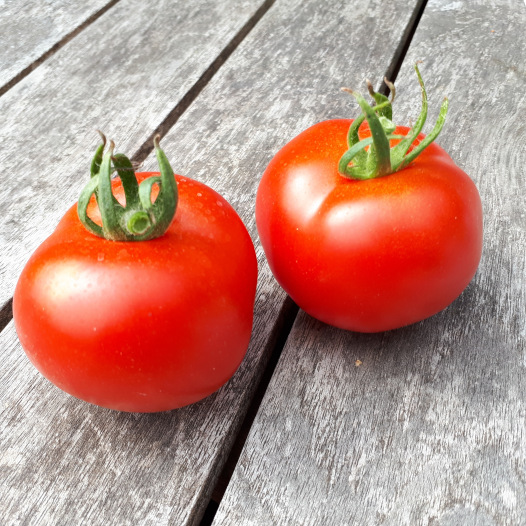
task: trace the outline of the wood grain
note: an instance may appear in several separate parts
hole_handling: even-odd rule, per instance
[[[337,330],[299,314],[215,520],[216,525],[440,525],[526,525],[526,344],[525,283],[526,218],[524,213],[526,141],[524,84],[526,72],[526,7],[510,1],[430,0],[399,76],[395,114],[401,122],[417,119],[419,95],[412,66],[417,59],[425,60],[421,68],[430,95],[433,119],[444,94],[451,96],[450,116],[439,141],[479,187],[485,212],[485,243],[482,262],[474,281],[456,302],[435,317],[410,327],[373,336]]]
[[[58,0],[48,1],[34,0],[22,2],[7,0],[0,3],[2,14],[0,18],[0,33],[2,37],[3,51],[0,55],[0,93],[4,92],[2,87],[9,84],[21,73],[52,50],[58,43],[88,21],[107,5],[115,3],[108,0],[92,0],[88,2],[73,2],[69,0]]]
[[[0,99],[2,111],[0,166],[3,179],[0,201],[3,218],[0,234],[2,248],[0,260],[2,302],[8,298],[23,263],[41,240],[50,233],[67,207],[74,201],[88,174],[90,153],[85,144],[96,145],[96,126],[108,130],[131,154],[160,123],[259,8],[260,1],[232,1],[227,5],[213,1],[186,3],[160,2],[152,4],[131,0],[121,2]],[[2,481],[0,515],[1,524],[196,524],[205,507],[211,490],[209,480],[227,451],[243,413],[237,411],[241,391],[238,382],[244,382],[243,393],[250,399],[251,383],[243,380],[251,369],[244,369],[229,385],[230,396],[211,397],[202,405],[171,414],[144,418],[98,410],[67,397],[34,372],[21,351],[11,323],[1,336],[2,417],[0,427],[1,453],[0,470]],[[272,328],[278,312],[261,306],[259,325],[269,325],[257,350],[263,366],[266,349],[274,344]],[[186,444],[179,456],[173,455],[181,443]]]
[[[95,129],[101,129],[117,142],[117,151],[133,154],[172,110],[258,8],[262,0],[233,0],[226,6],[216,0],[203,0],[199,2],[173,2],[165,0],[151,4],[137,0],[122,0],[63,48],[0,98],[1,123],[0,128],[0,171],[3,183],[0,192],[0,208],[3,218],[0,228],[0,306],[10,298],[23,265],[35,248],[50,234],[65,211],[77,198],[88,177],[90,160],[99,139]]]
[[[44,379],[32,366],[21,349],[11,322],[0,336],[0,411],[0,477],[4,482],[0,490],[0,517],[5,525],[89,524],[94,525],[191,525],[198,524],[252,394],[260,371],[280,329],[279,325],[272,331],[277,316],[275,303],[266,305],[259,295],[259,315],[255,323],[254,336],[248,355],[233,379],[222,389],[201,402],[180,410],[154,414],[133,414],[106,410],[84,403],[64,393]]]
[[[252,344],[238,373],[221,391],[201,403],[179,411],[157,415],[125,415],[102,410],[77,401],[55,389],[33,371],[19,346],[11,323],[0,337],[3,410],[1,433],[3,458],[0,474],[9,481],[0,500],[0,511],[16,525],[33,518],[31,524],[197,524],[280,328],[285,297],[268,270],[261,249],[257,245],[260,273]],[[406,3],[384,5],[384,1],[277,1],[162,142],[177,172],[200,179],[225,195],[234,204],[254,237],[253,201],[260,174],[275,150],[303,127],[321,118],[329,101],[333,101],[332,116],[348,114],[349,99],[337,93],[342,84],[359,82],[366,71],[385,70],[412,10]],[[130,88],[108,80],[104,85],[114,109],[106,115],[95,104],[102,97],[96,86],[101,73],[88,77],[89,90],[81,87],[89,72],[77,63],[79,79],[65,88],[57,100],[78,92],[98,91],[86,112],[92,121],[97,117],[106,122],[111,135],[133,151],[143,133],[156,126],[166,106],[178,97],[169,90],[172,73],[154,79],[130,66]],[[26,185],[12,194],[20,229],[21,198],[41,194],[51,199],[49,219],[42,218],[26,200],[27,228],[41,223],[49,231],[74,192],[62,182],[65,177],[72,188],[87,174],[75,165],[88,167],[88,155],[80,154],[81,139],[91,138],[84,126],[53,157],[54,169],[46,168],[40,176],[40,183],[31,175],[18,172]],[[4,262],[10,274],[16,271],[16,259],[26,257],[39,240],[38,235],[18,235],[13,227],[10,239],[18,246]],[[45,125],[38,125],[32,137],[43,140],[38,159],[50,156],[50,145],[61,143],[68,134],[54,130],[54,142],[44,132]],[[378,27],[379,14],[383,9],[395,23],[392,27]],[[134,113],[127,114],[123,100],[139,101]],[[27,134],[36,119],[27,112],[28,124],[19,124]],[[120,106],[128,128],[115,121]],[[195,62],[188,51],[189,75],[194,76]],[[166,37],[160,34],[151,46],[164,46]],[[105,60],[98,46],[92,55]],[[188,47],[202,45],[198,36]],[[53,81],[54,90],[59,89],[59,81]],[[141,89],[139,80],[148,84]]]

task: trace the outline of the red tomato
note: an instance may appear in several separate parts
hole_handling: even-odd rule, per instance
[[[79,221],[75,205],[68,211],[53,234],[33,254],[23,271],[16,288],[13,306],[15,325],[22,345],[30,359],[40,372],[64,391],[89,402],[112,409],[137,412],[150,412],[174,409],[199,400],[214,392],[232,376],[244,357],[251,334],[257,274],[257,263],[251,239],[236,212],[220,195],[205,185],[184,177],[176,176],[179,190],[179,201],[175,217],[165,234],[153,240],[136,242],[109,241],[89,233]],[[122,200],[121,182],[113,181],[115,195]],[[96,220],[96,203],[92,198],[90,215]],[[152,174],[137,174],[139,181]]]
[[[433,142],[409,166],[393,174],[363,181],[349,179],[338,174],[338,162],[343,153],[351,120],[331,120],[316,124],[289,142],[273,159],[264,174],[257,193],[256,218],[260,238],[271,268],[278,282],[300,307],[315,318],[340,328],[363,332],[377,332],[401,327],[424,319],[444,309],[465,289],[476,271],[482,251],[482,213],[480,197],[472,180],[456,166],[446,152]],[[406,135],[409,128],[397,127],[395,134]],[[371,135],[366,125],[362,137]]]

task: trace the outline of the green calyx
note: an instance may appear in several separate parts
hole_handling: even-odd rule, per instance
[[[103,142],[97,149],[91,165],[91,179],[81,192],[78,203],[78,217],[87,230],[96,235],[112,241],[143,241],[159,237],[165,233],[175,214],[178,198],[178,192],[173,170],[159,145],[160,135],[153,139],[160,172],[160,176],[152,176],[138,183],[131,161],[124,154],[114,154],[115,145],[112,140],[108,149],[105,153],[106,137],[99,131]],[[114,170],[121,180],[125,197],[125,206],[121,205],[113,194],[111,180]],[[93,194],[95,195],[101,216],[102,226],[95,223],[87,214],[87,208]],[[159,193],[152,203],[152,190],[155,185],[159,185]]]
[[[430,144],[435,140],[444,125],[448,107],[448,99],[444,98],[437,121],[432,131],[408,153],[408,151],[420,133],[426,121],[428,108],[427,95],[423,81],[417,65],[414,66],[420,84],[422,96],[422,106],[420,114],[415,124],[406,135],[398,135],[394,134],[396,126],[392,121],[392,103],[395,97],[395,89],[393,84],[384,79],[391,91],[392,99],[374,91],[369,81],[368,90],[375,103],[374,107],[370,106],[361,94],[347,88],[341,88],[355,97],[362,111],[362,115],[352,122],[347,137],[348,149],[339,161],[338,170],[341,175],[350,179],[365,180],[383,176],[399,171],[408,165]],[[367,120],[371,133],[371,137],[360,140],[358,132],[364,120]],[[400,139],[397,145],[391,147],[390,142],[394,139]]]

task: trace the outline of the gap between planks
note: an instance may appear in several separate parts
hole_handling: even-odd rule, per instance
[[[237,432],[232,446],[217,480],[207,507],[204,511],[204,515],[199,526],[210,526],[236,466],[249,433],[279,360],[295,321],[299,310],[298,306],[287,296],[281,308],[269,341],[271,352],[247,411]]]
[[[158,134],[162,137],[170,130],[206,86],[221,67],[228,59],[255,26],[274,4],[277,0],[265,0],[254,14],[238,32],[205,71],[174,108],[141,146],[132,158],[132,162],[141,164],[146,159],[153,150],[153,139]]]
[[[99,10],[90,16],[78,26],[59,40],[38,58],[31,63],[0,88],[0,96],[4,95],[9,90],[22,80],[34,70],[68,43],[76,36],[93,23],[118,3],[121,0],[112,0]],[[0,327],[0,331],[6,326],[4,325]],[[2,309],[2,313],[5,307],[5,305]],[[0,320],[2,315],[0,312]]]
[[[412,15],[397,47],[394,53],[393,58],[386,72],[385,77],[388,80],[393,83],[396,81],[398,74],[405,59],[408,50],[425,9],[427,4],[428,0],[419,0],[416,5]],[[390,90],[383,80],[381,86],[378,91],[382,94],[388,96],[390,92]]]

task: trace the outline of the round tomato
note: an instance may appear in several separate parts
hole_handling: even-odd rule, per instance
[[[251,334],[257,274],[257,262],[251,238],[236,212],[220,195],[205,185],[185,177],[176,176],[179,198],[175,217],[164,234],[154,239],[143,241],[112,241],[95,236],[83,227],[74,206],[67,212],[55,231],[35,252],[23,270],[14,295],[13,309],[16,329],[25,352],[40,372],[61,389],[83,400],[112,409],[136,412],[150,412],[174,409],[200,400],[218,389],[233,375],[245,355]],[[101,224],[97,202],[92,198],[87,210],[93,222]],[[119,201],[124,201],[121,181],[113,180],[113,192]],[[156,173],[136,174],[139,182]]]
[[[472,180],[455,164],[444,150],[433,143],[408,165],[396,173],[366,180],[354,180],[339,175],[338,166],[352,121],[343,119],[322,122],[301,133],[278,152],[264,173],[257,193],[256,218],[260,238],[274,276],[284,289],[300,307],[315,318],[340,328],[363,332],[377,332],[401,327],[429,317],[448,306],[467,287],[477,268],[482,250],[482,213],[480,197]],[[394,133],[397,137],[408,135],[408,128],[396,127]],[[360,131],[361,140],[372,135],[366,125]],[[416,142],[422,141],[424,136],[420,134]]]

